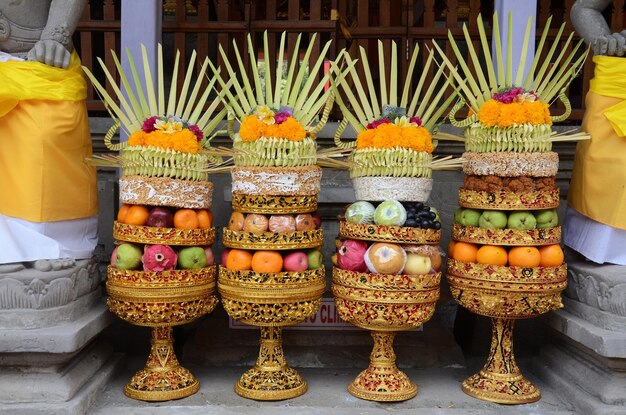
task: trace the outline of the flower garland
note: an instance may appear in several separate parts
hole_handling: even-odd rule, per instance
[[[278,111],[274,111],[267,106],[258,106],[253,113],[244,117],[240,126],[239,135],[243,142],[249,142],[263,138],[280,138],[298,142],[303,140],[307,135],[306,131],[302,125],[292,115],[292,110],[287,107],[281,107]]]
[[[522,88],[510,88],[493,94],[492,98],[484,103],[480,108],[478,112],[478,119],[481,124],[487,127],[491,127],[495,126],[504,128],[519,125],[528,124],[535,125],[552,124],[549,109],[549,105],[538,100],[538,96],[531,91],[529,93]]]
[[[128,144],[131,146],[140,146],[144,147],[153,146],[159,148],[183,152],[184,153],[199,153],[201,148],[201,142],[204,135],[197,125],[190,124],[175,116],[162,117],[154,116],[145,120],[142,126],[142,129],[135,132],[129,137]]]
[[[428,130],[422,126],[422,120],[418,117],[411,117],[401,116],[395,118],[393,122],[387,117],[372,122],[367,125],[366,129],[358,133],[357,140],[357,149],[373,148],[376,149],[388,149],[397,147],[409,149],[419,152],[433,153],[434,149],[431,136]]]

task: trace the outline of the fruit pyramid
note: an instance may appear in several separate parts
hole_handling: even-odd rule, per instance
[[[582,41],[572,47],[568,38],[563,48],[573,47],[570,53],[554,54],[562,32],[562,26],[546,57],[541,57],[550,22],[545,28],[528,74],[524,77],[526,50],[521,56],[515,80],[512,73],[511,40],[512,21],[509,15],[508,54],[505,67],[496,15],[493,22],[497,73],[490,64],[494,61],[488,46],[483,49],[488,74],[472,71],[481,67],[465,26],[464,31],[472,59],[471,66],[464,59],[450,33],[449,37],[460,65],[458,69],[445,57],[445,53],[434,44],[452,75],[460,84],[461,94],[470,109],[467,119],[459,123],[453,114],[465,104],[460,101],[449,116],[453,124],[464,128],[464,181],[459,193],[459,208],[455,214],[447,268],[447,277],[453,298],[470,311],[493,318],[492,343],[488,362],[481,371],[463,382],[463,392],[483,400],[510,404],[532,402],[540,398],[540,390],[523,377],[516,364],[512,348],[513,319],[528,318],[562,307],[560,293],[566,287],[567,275],[560,244],[561,234],[556,209],[559,205],[559,190],[556,183],[559,159],[556,152],[551,151],[553,141],[568,139],[583,139],[583,135],[557,136],[552,130],[552,122],[564,120],[570,113],[570,105],[564,91],[583,63],[586,54],[575,57]],[[561,100],[566,110],[562,116],[551,116],[549,105],[556,96]],[[480,16],[478,24],[482,45],[489,45]],[[529,43],[532,21],[528,23],[524,45]]]
[[[371,331],[374,343],[370,364],[348,387],[349,392],[359,398],[376,401],[399,401],[411,398],[417,394],[417,386],[396,367],[392,343],[396,332],[415,328],[432,318],[439,295],[441,256],[439,247],[441,228],[437,211],[425,204],[432,189],[432,169],[454,167],[454,160],[433,160],[434,143],[431,134],[436,128],[436,123],[455,97],[443,99],[450,82],[444,78],[442,68],[436,69],[432,83],[423,89],[428,71],[435,66],[433,52],[429,54],[417,87],[412,89],[410,79],[406,79],[400,100],[397,93],[397,49],[394,42],[392,49],[389,90],[386,85],[385,60],[381,42],[379,43],[380,101],[373,83],[365,50],[361,48],[361,62],[367,85],[360,80],[353,60],[346,53],[345,58],[349,73],[346,77],[337,76],[332,81],[344,118],[335,138],[338,147],[356,147],[350,156],[350,173],[358,202],[349,205],[340,221],[337,255],[334,259],[332,290],[339,315],[345,321]],[[340,136],[348,123],[358,132],[356,142],[349,143],[341,142]],[[407,73],[412,74],[418,54],[416,47]]]
[[[259,400],[280,400],[299,396],[307,390],[306,383],[295,370],[287,366],[282,350],[281,327],[300,323],[315,313],[320,305],[325,286],[325,272],[320,249],[324,238],[316,209],[322,171],[318,164],[316,134],[326,122],[332,101],[331,93],[323,88],[329,76],[316,77],[330,44],[326,44],[306,77],[308,65],[298,62],[309,62],[316,36],[312,37],[303,59],[299,60],[300,35],[298,36],[285,78],[282,69],[288,64],[283,59],[286,37],[284,32],[281,37],[276,71],[270,69],[270,61],[252,63],[252,79],[248,79],[242,61],[238,60],[240,82],[224,51],[219,48],[235,91],[225,95],[224,104],[241,123],[236,134],[231,121],[229,131],[233,141],[234,163],[232,170],[232,215],[223,234],[224,253],[220,268],[218,286],[224,308],[232,318],[261,328],[260,352],[255,366],[243,374],[235,386],[236,393],[247,398]],[[264,56],[270,56],[266,32],[264,38]],[[264,71],[265,88],[261,87],[260,68]],[[317,126],[311,124],[325,107]],[[252,39],[248,37],[249,50],[253,50]]]
[[[208,136],[225,116],[226,112],[213,113],[220,100],[215,101],[203,112],[209,93],[216,81],[212,79],[205,93],[197,97],[207,66],[206,61],[189,97],[187,80],[176,101],[176,69],[174,73],[167,109],[165,103],[162,52],[159,46],[157,91],[141,89],[132,57],[130,63],[138,90],[134,92],[113,53],[127,98],[116,88],[119,106],[87,69],[87,74],[103,98],[116,122],[105,140],[109,148],[121,151],[117,156],[105,155],[94,160],[95,164],[122,167],[119,188],[121,206],[114,224],[113,234],[118,244],[113,253],[106,283],[109,309],[120,317],[136,325],[152,327],[152,346],[146,367],[137,373],[125,387],[124,394],[135,399],[153,401],[176,399],[191,395],[199,389],[199,382],[188,370],[180,366],[173,349],[172,327],[190,322],[213,310],[216,305],[216,269],[211,248],[216,236],[211,209],[213,186],[207,175],[220,162],[206,152]],[[126,143],[111,144],[111,137],[120,124],[130,136]],[[151,85],[152,74],[143,48],[143,68],[146,84]],[[187,79],[191,79],[195,58],[195,51],[188,65]],[[102,66],[109,79],[114,78]],[[177,54],[175,66],[179,67]]]

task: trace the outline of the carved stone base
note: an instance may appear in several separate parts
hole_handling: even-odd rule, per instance
[[[370,364],[368,368],[360,373],[348,387],[348,391],[353,395],[362,399],[380,402],[385,402],[402,401],[413,398],[417,395],[418,388],[403,372],[398,369],[395,362],[396,358],[393,348],[394,332],[382,332],[372,331],[371,334],[374,341],[374,346],[370,358]]]
[[[200,384],[190,371],[180,366],[173,349],[172,327],[152,328],[152,335],[151,350],[145,368],[136,373],[124,389],[125,395],[133,399],[148,401],[164,401],[178,399],[192,395],[199,390]]]
[[[255,366],[244,373],[235,386],[235,392],[241,396],[254,400],[273,401],[293,398],[304,394],[307,389],[307,385],[297,371],[287,366],[282,347],[281,327],[261,327],[261,334],[259,355]]]
[[[514,320],[494,318],[492,322],[492,337],[490,350],[487,362],[481,371],[465,380],[462,385],[462,390],[469,395],[482,400],[504,404],[521,404],[534,402],[540,399],[541,395],[540,390],[522,375],[516,363],[513,351],[513,334]]]

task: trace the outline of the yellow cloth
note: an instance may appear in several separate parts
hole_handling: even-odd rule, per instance
[[[591,82],[590,91],[586,97],[586,110],[581,129],[592,135],[590,140],[582,141],[577,144],[573,171],[568,200],[570,206],[590,218],[615,228],[626,229],[626,137],[620,136],[626,129],[626,58],[597,56],[593,59],[596,64],[594,78]]]
[[[91,155],[91,141],[86,107],[84,101],[86,94],[86,83],[82,75],[79,58],[73,53],[70,68],[61,69],[34,62],[0,62],[0,146],[0,213],[34,222],[46,222],[75,219],[91,216],[97,213],[96,169],[85,164],[84,158]]]

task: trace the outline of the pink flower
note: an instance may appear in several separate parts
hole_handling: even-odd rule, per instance
[[[144,132],[148,133],[152,132],[156,130],[155,126],[155,122],[158,120],[158,116],[154,116],[147,119],[143,122],[142,129]]]
[[[416,126],[422,126],[422,121],[420,117],[414,116],[416,117],[411,117],[409,120],[410,123],[414,123],[418,125]]]
[[[189,125],[188,128],[191,131],[196,135],[198,141],[201,141],[203,137],[203,133],[199,128],[197,125]]]
[[[383,119],[376,120],[368,124],[367,124],[366,128],[369,129],[374,129],[383,124],[391,123],[391,121],[387,118],[381,118]]]
[[[280,124],[287,120],[291,115],[289,112],[285,111],[281,111],[276,113],[275,112],[274,119],[276,124]]]

